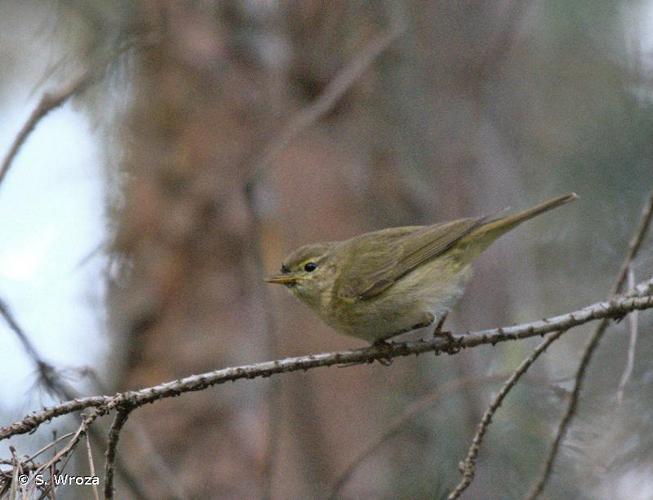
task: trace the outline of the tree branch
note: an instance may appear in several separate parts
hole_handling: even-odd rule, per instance
[[[413,403],[389,424],[381,434],[364,448],[343,470],[334,482],[330,493],[327,498],[331,500],[336,500],[341,497],[341,491],[360,465],[384,443],[397,434],[417,415],[434,406],[444,398],[468,386],[495,383],[504,380],[508,374],[498,374],[494,375],[459,378],[444,383],[433,392]]]
[[[128,407],[119,409],[111,425],[108,436],[108,441],[106,453],[104,489],[104,497],[106,500],[110,500],[114,498],[113,477],[114,479],[114,464],[116,457],[116,452],[121,430],[126,422],[132,409]]]
[[[320,95],[307,106],[295,114],[290,121],[271,142],[267,144],[259,158],[254,164],[252,171],[246,184],[251,185],[255,184],[258,177],[263,174],[265,166],[276,156],[282,152],[296,137],[330,111],[340,99],[383,52],[403,33],[405,28],[402,21],[397,21],[396,25],[386,33],[379,35],[370,41],[347,65],[342,68],[328,84]]]
[[[619,384],[616,397],[618,403],[621,404],[623,402],[623,398],[626,386],[631,377],[634,366],[635,356],[638,334],[638,314],[635,312],[629,315],[629,323],[630,335],[626,363]],[[633,271],[630,267],[628,274],[628,283],[630,288],[634,287],[635,280]]]
[[[107,67],[124,53],[134,48],[144,47],[153,43],[154,36],[138,38],[134,41],[128,41],[109,54],[98,63],[84,70],[76,77],[63,85],[57,90],[44,93],[28,119],[17,134],[0,166],[0,185],[2,184],[18,153],[29,136],[44,117],[52,111],[66,103],[70,98],[81,93],[104,76]]]
[[[85,441],[88,461],[89,465],[89,470],[90,476],[96,477],[96,473],[92,450],[88,432],[85,437]],[[93,488],[94,500],[99,500],[99,495],[97,485],[93,484]]]
[[[476,472],[476,459],[486,432],[491,422],[494,415],[501,405],[506,396],[522,376],[542,353],[556,340],[564,333],[564,330],[559,330],[545,339],[520,365],[512,374],[492,401],[482,417],[465,459],[459,466],[463,476],[459,483],[449,495],[447,500],[456,500],[466,490],[473,480]]]
[[[72,96],[79,93],[88,87],[92,80],[92,73],[87,70],[75,79],[69,82],[57,91],[44,93],[34,110],[15,138],[11,146],[0,167],[0,185],[1,185],[15,158],[23,144],[39,122],[51,111],[64,104]]]
[[[27,355],[33,362],[38,372],[39,381],[49,393],[63,399],[76,399],[79,393],[60,376],[58,370],[43,358],[25,330],[20,325],[7,304],[0,297],[0,314],[18,339]],[[118,457],[115,464],[125,483],[137,497],[144,498],[145,494],[143,488],[131,472]],[[104,441],[99,431],[94,427],[89,427],[87,436],[97,445]],[[161,480],[169,479],[169,474],[161,474]],[[100,383],[96,376],[96,384],[99,388],[98,391],[102,391]],[[140,432],[139,437],[144,436]]]
[[[575,414],[583,382],[592,357],[609,324],[609,320],[605,317],[597,326],[585,349],[577,370],[574,387],[565,413],[560,424],[541,475],[527,496],[528,500],[533,500],[541,494],[550,476],[563,439]],[[627,254],[622,264],[612,291],[614,295],[621,290],[627,278],[630,266],[637,254],[644,240],[649,227],[653,218],[653,194],[651,194],[642,211],[638,228],[629,243]]]
[[[211,386],[242,379],[252,379],[326,366],[363,364],[375,361],[420,354],[428,352],[453,354],[462,349],[543,335],[560,330],[566,330],[595,320],[607,318],[618,318],[633,311],[653,308],[653,279],[641,284],[631,296],[616,297],[611,300],[593,304],[577,311],[526,324],[483,330],[462,335],[453,335],[449,338],[439,337],[338,352],[314,354],[221,369],[137,390],[118,393],[112,396],[95,396],[77,399],[35,412],[18,421],[0,429],[0,440],[19,434],[32,432],[42,424],[56,417],[92,407],[105,414],[127,404],[135,408],[166,398],[178,396],[186,392],[199,391]]]

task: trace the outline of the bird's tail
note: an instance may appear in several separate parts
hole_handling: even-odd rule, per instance
[[[466,236],[461,239],[462,246],[468,245],[468,251],[476,255],[484,250],[494,241],[502,235],[514,228],[523,222],[548,211],[578,199],[577,193],[571,193],[547,201],[525,210],[509,215],[503,217],[499,217],[480,224]]]

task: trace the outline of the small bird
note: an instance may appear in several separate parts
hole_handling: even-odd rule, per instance
[[[491,216],[467,218],[426,226],[397,227],[366,233],[344,241],[309,244],[301,247],[292,253],[283,261],[280,274],[267,278],[266,282],[284,285],[338,332],[374,343],[382,343],[391,337],[441,321],[461,296],[471,275],[471,263],[499,237],[523,222],[579,198],[574,192],[535,206],[526,210],[502,217]]]

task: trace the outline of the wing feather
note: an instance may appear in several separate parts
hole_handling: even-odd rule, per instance
[[[346,242],[348,259],[344,264],[336,288],[338,297],[345,300],[366,300],[376,296],[391,286],[400,278],[422,264],[449,250],[458,240],[483,223],[485,217],[479,218],[467,218],[431,226],[389,229],[364,235]]]

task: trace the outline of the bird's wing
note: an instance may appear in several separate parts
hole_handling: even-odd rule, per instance
[[[400,278],[422,264],[447,251],[459,240],[484,221],[485,217],[460,219],[451,222],[422,227],[388,229],[360,237],[345,243],[352,246],[348,252],[349,258],[343,264],[336,287],[338,297],[345,300],[365,300],[376,296],[391,286]],[[359,248],[365,251],[357,251]]]

